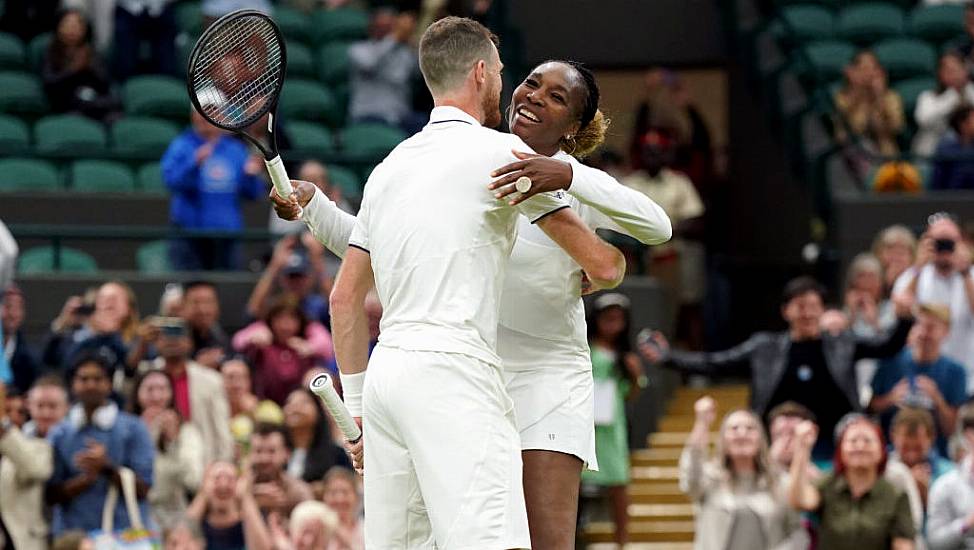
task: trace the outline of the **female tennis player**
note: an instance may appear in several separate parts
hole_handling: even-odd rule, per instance
[[[584,313],[582,271],[574,261],[527,220],[522,220],[507,272],[498,331],[498,354],[502,358],[522,440],[523,478],[532,544],[534,548],[564,548],[573,546],[581,470],[585,464],[595,469],[593,380]],[[603,141],[608,122],[599,110],[599,90],[594,77],[586,68],[566,61],[553,61],[537,66],[514,92],[509,119],[511,130],[540,155],[516,152],[521,161],[499,168],[492,176],[500,178],[491,185],[500,196],[511,192],[517,179],[527,175],[532,181],[531,190],[514,201],[542,190],[568,189],[573,209],[592,228],[606,228],[627,234],[647,244],[659,244],[671,238],[670,220],[659,206],[642,194],[625,187],[604,172],[584,166],[571,155],[583,156],[598,147]],[[296,219],[301,205],[304,219],[315,237],[336,254],[343,257],[355,218],[341,211],[310,183],[292,181],[295,191],[289,201],[270,193],[276,210],[284,219]]]

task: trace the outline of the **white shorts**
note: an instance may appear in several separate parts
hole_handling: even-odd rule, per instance
[[[598,470],[595,448],[593,381],[591,369],[585,370],[561,367],[540,367],[530,370],[504,371],[507,390],[514,402],[522,450],[546,450],[560,452],[576,456],[582,460],[590,470]]]
[[[469,356],[451,353],[410,351],[379,345],[370,358],[363,397],[365,539],[368,550],[435,548],[441,550],[530,548],[530,540],[522,483],[522,468],[518,435],[514,421],[513,405],[505,390],[500,369]]]

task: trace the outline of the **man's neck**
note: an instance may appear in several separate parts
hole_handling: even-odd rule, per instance
[[[927,365],[934,363],[939,359],[940,355],[938,350],[934,352],[921,352],[915,349],[914,348],[912,355],[914,363],[918,364]]]
[[[471,96],[468,94],[459,94],[455,95],[440,97],[434,99],[434,107],[453,107],[459,109],[474,118],[481,124],[485,123],[486,117],[481,102],[476,96]]]
[[[798,330],[792,329],[789,332],[790,337],[793,342],[811,341],[820,338],[821,334],[819,331],[813,334],[799,332]]]
[[[90,406],[86,404],[83,404],[84,413],[86,418],[89,423],[92,421],[93,416],[98,409],[106,405],[108,401],[103,401],[103,402]]]
[[[172,376],[182,376],[186,371],[186,358],[180,358],[178,359],[165,359],[164,369],[167,375]]]

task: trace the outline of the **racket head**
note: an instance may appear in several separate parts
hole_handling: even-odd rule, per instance
[[[286,73],[286,45],[280,30],[270,17],[255,10],[238,10],[220,18],[204,31],[192,50],[188,66],[187,85],[189,96],[194,108],[211,124],[228,131],[241,132],[276,108]]]

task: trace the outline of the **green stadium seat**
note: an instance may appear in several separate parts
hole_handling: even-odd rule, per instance
[[[150,162],[142,165],[138,170],[136,178],[137,189],[142,192],[164,194],[169,193],[162,178],[160,162]]]
[[[916,76],[926,76],[935,74],[937,59],[937,52],[932,46],[922,40],[907,38],[886,40],[874,45],[872,50],[888,73],[891,80],[899,80]]]
[[[901,96],[904,112],[908,119],[913,119],[913,114],[918,97],[923,91],[933,89],[937,86],[937,80],[931,77],[920,76],[897,82],[891,88]]]
[[[335,148],[332,134],[327,128],[321,125],[312,123],[298,121],[288,122],[286,130],[291,146],[291,151],[298,152],[303,152],[307,154],[316,156],[332,152]]]
[[[386,155],[400,143],[408,137],[399,129],[381,124],[372,123],[351,124],[342,131],[342,148],[344,152],[355,155],[380,157]]]
[[[4,71],[0,73],[0,112],[16,113],[28,115],[37,115],[45,112],[47,108],[43,89],[39,78],[35,75],[23,72]]]
[[[821,81],[825,82],[834,80],[842,76],[845,66],[851,61],[857,50],[852,44],[840,41],[828,40],[830,41],[818,41],[807,44],[802,48],[805,57],[798,57],[797,63],[799,72],[808,77],[817,78]],[[806,65],[806,59],[810,65]]]
[[[795,5],[782,8],[780,18],[784,25],[786,35],[790,35],[796,42],[805,42],[815,40],[823,40],[832,38],[834,30],[834,18],[831,11],[821,6],[815,5]]]
[[[280,5],[274,7],[273,16],[273,20],[277,23],[288,42],[287,47],[290,61],[290,50],[294,41],[305,42],[310,42],[312,37],[312,28],[311,17],[307,14],[295,9]]]
[[[367,12],[353,8],[340,8],[331,10],[316,10],[312,16],[312,31],[315,42],[320,43],[339,41],[350,41],[366,38],[369,19]]]
[[[348,83],[349,77],[348,43],[337,42],[324,45],[318,50],[317,67],[318,78],[332,87]]]
[[[930,6],[918,5],[910,14],[908,25],[909,32],[914,36],[930,42],[943,43],[964,33],[964,6],[946,4]]]
[[[327,165],[328,175],[330,183],[339,187],[344,195],[349,197],[358,198],[362,196],[363,185],[355,172],[342,166],[334,165]]]
[[[286,45],[287,53],[287,74],[304,78],[315,78],[315,69],[313,57],[310,49],[301,43],[293,42]]]
[[[25,47],[23,43],[17,36],[4,32],[0,32],[0,69],[23,69],[26,55]]]
[[[105,151],[107,144],[107,136],[104,127],[99,123],[87,118],[77,115],[67,114],[63,115],[53,115],[41,118],[34,124],[35,151],[44,154],[52,154],[76,157],[101,154]]]
[[[137,158],[160,157],[172,141],[178,136],[180,129],[176,124],[167,120],[149,117],[128,117],[117,120],[112,126],[110,130],[112,145],[112,151],[118,154]]]
[[[132,77],[124,84],[122,90],[122,96],[125,112],[131,115],[140,115],[159,116],[182,121],[188,120],[190,105],[185,84],[181,81],[173,77],[158,75]]]
[[[75,162],[68,168],[70,188],[76,191],[93,192],[120,192],[127,193],[135,190],[135,181],[131,170],[124,164],[118,162],[101,160],[80,160]]]
[[[18,273],[23,274],[29,274],[51,272],[96,273],[98,269],[96,261],[90,255],[80,250],[64,246],[59,247],[59,251],[55,251],[54,247],[48,246],[42,246],[29,249],[20,254],[18,264]]]
[[[904,32],[904,16],[902,10],[895,5],[883,2],[866,2],[845,7],[839,12],[836,22],[836,33],[838,37],[862,45],[870,44],[881,39],[898,36]]]
[[[52,32],[45,32],[33,38],[29,43],[27,49],[27,56],[30,66],[36,71],[40,71],[43,65],[44,58],[46,53],[52,36]]]
[[[181,32],[194,36],[198,36],[202,33],[203,18],[200,3],[195,1],[178,2],[174,8],[174,14],[177,26]]]
[[[327,88],[314,81],[303,79],[287,79],[283,87],[280,100],[280,109],[283,116],[290,120],[330,121],[334,119],[335,104],[331,94]]]
[[[174,271],[169,259],[168,246],[168,242],[164,240],[156,240],[144,244],[139,247],[136,252],[136,264],[139,271],[146,274],[154,274],[165,273]]]
[[[0,154],[24,154],[29,148],[30,139],[28,126],[21,119],[5,115],[0,115]]]
[[[21,158],[5,158],[0,160],[0,191],[55,191],[61,188],[58,172],[54,165],[44,160]]]

